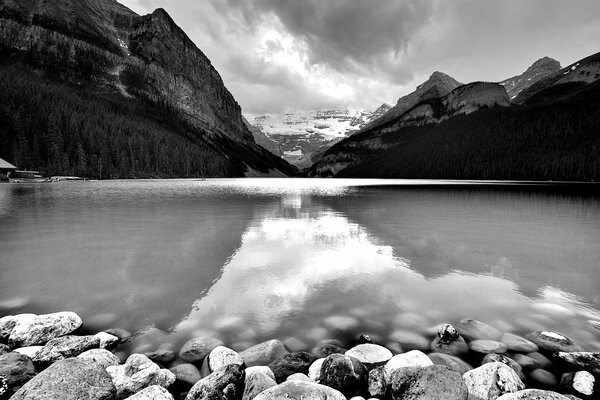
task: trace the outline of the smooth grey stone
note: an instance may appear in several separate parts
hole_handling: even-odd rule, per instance
[[[430,353],[428,356],[432,361],[434,365],[444,365],[457,372],[461,374],[461,377],[465,373],[473,369],[472,366],[461,359],[455,356],[447,354],[441,353]]]
[[[493,340],[472,340],[469,344],[471,351],[483,354],[488,354],[492,353],[501,354],[507,351],[506,345],[500,342]]]
[[[498,341],[502,336],[502,332],[495,328],[490,325],[480,321],[472,319],[463,319],[457,324],[456,328],[461,336],[469,340],[493,340]]]
[[[274,379],[272,372],[268,367],[251,367],[246,369],[244,391],[242,400],[253,400],[257,395],[266,390],[277,385]],[[271,374],[267,373],[263,368],[268,369]]]
[[[198,362],[202,362],[207,355],[215,348],[223,345],[222,341],[218,339],[210,337],[200,337],[192,339],[185,343],[181,349],[179,354],[180,358],[186,361],[194,363]]]
[[[30,358],[16,352],[11,352],[0,356],[0,376],[4,376],[6,379],[6,384],[7,388],[5,391],[8,397],[15,392],[36,375],[37,372]]]
[[[550,372],[546,370],[542,369],[535,369],[529,373],[529,379],[538,384],[534,386],[549,387],[554,387],[558,386],[558,379]]]
[[[284,345],[281,341],[275,339],[260,343],[245,350],[239,353],[242,357],[246,366],[250,367],[253,366],[265,366],[270,364],[270,363],[288,353]]]
[[[127,398],[126,400],[174,400],[174,398],[169,391],[161,386],[157,385],[153,385],[146,388]]]
[[[527,339],[539,346],[540,349],[550,352],[579,352],[583,351],[583,348],[572,340],[563,334],[549,331],[537,331],[526,335],[526,339]]]
[[[525,353],[536,352],[539,350],[539,347],[534,343],[520,336],[510,333],[505,333],[500,340],[503,343],[507,346],[508,351]]]

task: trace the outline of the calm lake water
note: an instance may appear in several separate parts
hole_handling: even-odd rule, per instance
[[[588,320],[600,320],[600,197],[566,188],[492,184],[453,185],[430,182],[288,179],[114,181],[0,185],[0,314],[71,310],[80,314],[90,330],[119,327],[140,333],[130,346],[135,351],[152,350],[165,340],[177,347],[192,336],[217,336],[238,350],[269,338],[288,339],[289,346],[309,349],[320,340],[333,337],[345,340],[364,331],[383,344],[393,341],[397,329],[431,339],[431,327],[469,317],[487,322],[502,330],[522,334],[539,329],[556,330],[574,338],[588,350],[600,350],[600,332],[589,325]],[[340,332],[326,319],[332,316],[349,316],[347,332]]]

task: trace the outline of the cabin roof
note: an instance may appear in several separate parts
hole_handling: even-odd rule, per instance
[[[0,158],[0,169],[18,169],[15,166]]]

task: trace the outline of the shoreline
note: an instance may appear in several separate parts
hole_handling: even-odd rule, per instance
[[[541,389],[545,398],[568,399],[568,395],[583,399],[593,399],[600,395],[600,353],[589,352],[561,333],[549,331],[537,331],[521,337],[473,319],[462,319],[457,326],[440,323],[428,351],[412,349],[408,346],[380,345],[364,334],[345,343],[335,339],[323,340],[311,351],[294,351],[276,338],[234,351],[219,339],[212,337],[194,337],[177,349],[167,342],[143,353],[127,353],[122,350],[133,337],[128,331],[116,328],[85,335],[84,321],[74,312],[59,312],[45,315],[19,314],[0,318],[0,399],[29,399],[39,390],[51,390],[60,397],[70,389],[63,384],[68,381],[74,370],[89,370],[83,376],[101,380],[108,393],[103,398],[114,400],[151,398],[191,400],[219,395],[228,400],[272,400],[309,394],[325,399],[375,398],[386,400],[430,398],[424,394],[446,393],[448,399],[465,399],[485,394],[490,399],[533,399]],[[600,330],[600,321],[590,321],[593,327]],[[234,393],[224,392],[225,387],[235,388]],[[343,330],[343,321],[339,321],[339,328]]]

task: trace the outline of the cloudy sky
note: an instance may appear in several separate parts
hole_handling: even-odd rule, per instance
[[[600,0],[271,0],[119,0],[137,13],[146,14],[159,7],[164,8],[209,58],[247,115],[333,108],[367,109],[375,108],[384,102],[395,103],[399,97],[410,92],[436,70],[444,72],[463,82],[479,80],[498,81],[521,73],[538,58],[550,55],[564,66],[600,50]]]

